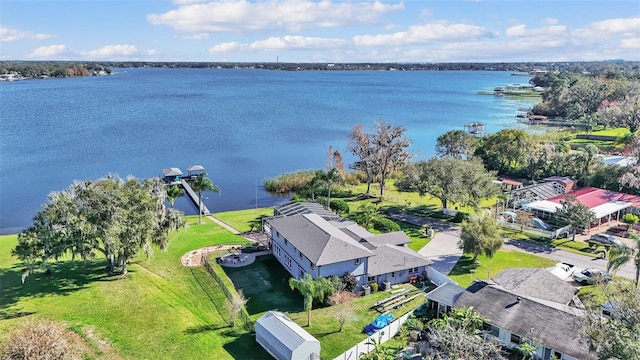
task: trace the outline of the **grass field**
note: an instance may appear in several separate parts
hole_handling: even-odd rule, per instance
[[[0,237],[0,340],[5,332],[27,318],[45,318],[65,322],[79,329],[91,330],[111,345],[119,356],[126,359],[176,359],[185,357],[227,359],[267,357],[265,352],[256,344],[251,335],[240,328],[220,328],[225,322],[209,295],[215,299],[215,290],[206,285],[202,287],[198,280],[207,279],[200,276],[195,276],[179,262],[180,257],[189,251],[212,244],[239,244],[248,242],[208,221],[201,225],[194,225],[198,218],[188,218],[190,227],[172,235],[168,252],[156,251],[155,256],[150,259],[139,257],[130,265],[130,275],[124,278],[117,276],[106,276],[103,272],[105,261],[63,261],[55,266],[51,275],[36,273],[28,277],[23,285],[20,279],[20,270],[10,252],[17,242],[16,235]]]
[[[215,217],[219,219],[241,232],[247,232],[251,230],[255,230],[259,228],[261,223],[261,218],[266,217],[273,216],[273,208],[259,208],[255,209],[251,209],[234,211],[215,213]]]
[[[478,257],[479,264],[476,264],[471,261],[472,257],[464,254],[448,276],[455,281],[461,286],[466,287],[470,285],[473,280],[486,280],[508,268],[518,268],[549,267],[555,265],[557,261],[518,251],[498,251],[492,260],[483,255]]]

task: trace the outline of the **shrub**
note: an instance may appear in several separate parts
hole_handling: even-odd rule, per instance
[[[264,186],[266,190],[273,193],[282,194],[290,193],[304,188],[315,175],[315,171],[309,170],[282,174],[276,177],[265,180]]]
[[[80,336],[72,331],[63,324],[46,320],[36,320],[15,328],[11,331],[7,340],[0,349],[0,358],[3,359],[79,359],[86,358],[89,349]]]
[[[357,285],[357,281],[356,277],[352,274],[348,273],[345,273],[341,278],[342,283],[344,287],[344,291],[353,292],[355,289]]]
[[[469,214],[459,211],[458,211],[454,217],[452,221],[456,223],[461,223],[464,221],[470,220],[469,219]]]
[[[628,213],[623,215],[622,220],[627,224],[634,225],[638,223],[639,219],[638,215],[632,213]]]
[[[378,291],[378,287],[379,287],[378,283],[374,282],[372,282],[369,284],[371,291],[371,293],[376,293]]]
[[[339,215],[341,215],[348,214],[350,209],[349,210],[349,206],[346,201],[339,199],[332,199],[330,203],[330,209],[332,210]]]
[[[398,224],[391,220],[386,218],[381,218],[373,221],[373,228],[379,231],[386,233],[387,232],[398,231],[402,230]]]
[[[423,322],[414,316],[410,316],[405,322],[403,325],[409,330],[417,330],[419,331],[423,330],[424,325]]]

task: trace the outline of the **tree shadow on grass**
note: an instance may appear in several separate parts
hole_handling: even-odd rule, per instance
[[[466,256],[462,256],[458,261],[454,268],[450,271],[449,275],[462,275],[469,274],[481,265],[472,261],[472,257]]]
[[[93,281],[106,281],[117,279],[117,276],[109,276],[104,271],[106,262],[102,261],[64,261],[53,264],[50,272],[36,271],[30,274],[22,284],[22,268],[18,265],[0,270],[0,303],[4,309],[0,313],[0,319],[7,319],[33,314],[28,312],[22,312],[16,309],[10,309],[23,298],[36,297],[43,297],[49,295],[60,295],[65,296],[84,288]]]
[[[230,325],[226,324],[210,324],[208,325],[204,325],[193,327],[188,328],[182,332],[190,335],[214,331],[226,328],[230,328]]]
[[[251,332],[240,332],[236,330],[230,329],[222,332],[222,335],[231,339],[231,341],[225,343],[223,347],[233,358],[238,359],[254,359],[252,360],[267,359],[271,360],[274,358],[262,348],[257,342],[255,338],[255,334]]]

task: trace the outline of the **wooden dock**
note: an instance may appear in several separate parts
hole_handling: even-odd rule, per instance
[[[181,179],[180,181],[181,185],[185,190],[187,194],[191,199],[196,206],[197,207],[198,207],[200,203],[200,199],[198,195],[191,187],[185,179]],[[210,215],[210,211],[209,210],[206,206],[203,200],[202,204],[202,208],[199,211],[205,215]]]

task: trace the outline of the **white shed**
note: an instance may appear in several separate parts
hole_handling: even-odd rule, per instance
[[[273,311],[269,311],[261,317],[255,322],[256,341],[271,355],[278,360],[313,360],[320,359],[320,342],[315,338],[281,312]]]

